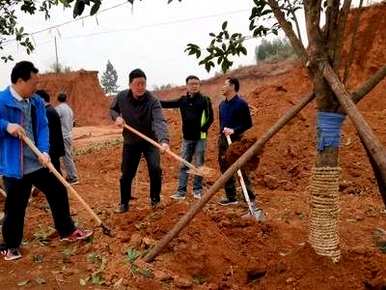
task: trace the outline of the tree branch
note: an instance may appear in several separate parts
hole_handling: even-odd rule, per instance
[[[289,1],[291,0],[286,0],[286,2],[289,8],[289,10],[292,16],[295,23],[296,28],[297,32],[297,36],[298,36],[300,42],[303,44],[303,39],[302,41],[300,26],[295,12],[292,3]]]
[[[343,46],[344,35],[347,21],[349,12],[350,10],[352,0],[344,0],[344,3],[342,8],[339,14],[339,20],[336,35],[335,57],[334,58],[333,67],[337,70],[338,70],[341,60],[341,53]]]
[[[328,55],[331,63],[333,63],[335,56],[335,52],[337,37],[337,33],[336,33],[338,25],[339,7],[339,0],[328,0],[327,2],[328,4],[326,14],[325,36],[325,40],[327,44],[328,51]]]
[[[347,84],[346,83],[349,77],[350,69],[353,60],[355,48],[355,41],[357,33],[359,28],[360,18],[362,11],[363,0],[360,0],[357,14],[354,21],[354,25],[350,49],[345,67],[343,79],[343,84]]]
[[[276,0],[267,0],[268,5],[269,5],[272,10],[282,29],[283,29],[291,44],[297,54],[303,61],[305,64],[307,61],[307,53],[302,43],[296,35],[292,28],[292,26],[290,22],[285,19],[285,16],[283,12],[280,8]]]

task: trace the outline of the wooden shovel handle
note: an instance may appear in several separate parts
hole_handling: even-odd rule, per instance
[[[150,143],[161,150],[163,150],[163,147],[158,143],[152,139],[130,126],[125,123],[122,125],[127,129]],[[165,152],[177,160],[183,163],[184,164],[189,168],[193,170],[199,170],[195,166],[186,160],[182,158],[178,155],[173,152],[169,149],[170,150],[166,150]]]
[[[55,168],[51,162],[48,162],[47,166],[48,168],[55,176],[71,193],[74,197],[80,201],[80,202],[93,218],[97,221],[98,225],[102,225],[102,221],[84,200],[75,190]],[[27,136],[23,135],[20,138],[25,142],[36,155],[40,158],[44,156],[35,145]]]

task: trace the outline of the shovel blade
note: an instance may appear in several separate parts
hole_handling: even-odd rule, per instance
[[[213,176],[215,174],[215,170],[211,168],[205,166],[201,166],[201,167],[189,169],[187,172],[191,174],[197,175],[200,176],[207,176],[205,177]]]

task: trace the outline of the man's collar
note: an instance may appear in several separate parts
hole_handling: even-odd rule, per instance
[[[198,92],[196,93],[192,93],[194,94],[189,93],[185,94],[188,96],[186,97],[192,98],[202,95],[200,94],[202,93]]]
[[[226,102],[230,102],[237,98],[238,96],[238,94],[234,95],[232,98],[228,99],[226,97],[225,101],[226,99]]]
[[[13,97],[18,101],[21,102],[21,101],[25,101],[29,102],[29,101],[28,97],[27,99],[22,98],[18,92],[14,89],[12,85],[10,87],[10,92]]]

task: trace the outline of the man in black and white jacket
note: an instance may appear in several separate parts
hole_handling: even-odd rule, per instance
[[[213,112],[211,102],[209,97],[205,96],[200,93],[200,82],[199,78],[193,75],[189,75],[186,79],[187,94],[180,97],[181,98],[170,100],[162,100],[161,104],[163,108],[179,108],[181,113],[182,123],[183,141],[181,153],[181,157],[190,162],[191,162],[194,156],[196,167],[204,166],[205,152],[207,141],[207,132],[213,122]],[[183,164],[180,170],[179,183],[176,193],[171,196],[174,199],[185,199],[187,188],[188,179],[187,166]],[[202,176],[195,175],[193,183],[193,194],[194,198],[200,199],[202,195]]]

